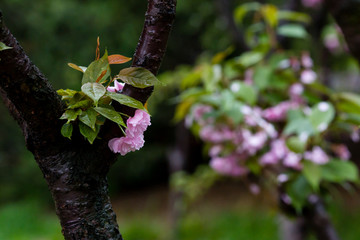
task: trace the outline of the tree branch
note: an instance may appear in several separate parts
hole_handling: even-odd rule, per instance
[[[63,110],[62,103],[50,84],[40,71],[29,59],[17,41],[3,22],[2,14],[0,11],[0,41],[13,48],[4,51],[0,51],[0,94],[4,102],[9,109],[12,115],[18,123],[23,131],[28,149],[33,152],[35,150],[33,145],[42,145],[49,151],[60,136],[59,126],[61,124],[59,120]]]

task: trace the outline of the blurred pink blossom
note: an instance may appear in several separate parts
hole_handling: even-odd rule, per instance
[[[230,128],[224,125],[222,126],[216,126],[216,127],[212,125],[205,125],[200,131],[199,135],[202,140],[214,143],[220,143],[225,141],[232,140],[234,137],[234,132],[230,130]]]
[[[219,155],[223,149],[223,146],[219,145],[215,145],[211,147],[209,151],[209,155],[210,157],[214,157],[219,156]]]
[[[315,7],[319,6],[322,2],[322,0],[302,0],[303,5],[306,7],[312,8]]]
[[[282,121],[286,119],[286,115],[289,110],[291,109],[295,109],[299,107],[299,105],[297,102],[291,101],[284,101],[273,107],[268,108],[263,111],[263,117],[269,121],[273,121],[277,122],[278,121]]]
[[[351,156],[351,154],[346,145],[342,144],[333,144],[331,148],[334,153],[340,158],[344,160],[349,160]]]
[[[289,152],[285,157],[283,160],[283,162],[284,166],[296,169],[296,170],[300,170],[302,167],[301,162],[302,156],[293,152]]]
[[[126,154],[131,151],[139,150],[144,144],[144,135],[143,137],[144,132],[150,124],[150,115],[143,110],[137,109],[133,117],[129,117],[127,121],[127,128],[125,132],[126,136],[119,138],[115,138],[111,139],[108,143],[109,148],[115,153],[120,153],[122,156]]]
[[[312,68],[313,66],[313,61],[308,52],[303,52],[301,58],[301,62],[303,66],[303,67],[308,68]]]
[[[240,176],[245,174],[249,171],[246,168],[238,165],[236,160],[236,156],[232,155],[225,157],[220,157],[212,158],[210,162],[210,166],[217,172],[221,174],[233,176]]]
[[[309,69],[306,69],[302,71],[300,77],[301,82],[305,84],[310,84],[314,82],[316,80],[317,76],[317,75],[313,70]]]
[[[114,81],[114,85],[112,88],[111,86],[107,87],[107,90],[110,92],[118,92],[122,91],[123,88],[125,84],[117,81],[117,80]]]
[[[261,156],[259,160],[260,164],[265,165],[273,165],[278,163],[279,162],[279,158],[271,151],[268,152]]]
[[[304,153],[304,158],[313,162],[320,165],[328,163],[329,159],[328,155],[323,151],[321,147],[317,146],[313,147],[312,151],[308,151]]]
[[[260,131],[254,134],[252,134],[249,130],[245,129],[243,132],[243,137],[244,141],[243,142],[242,149],[250,155],[254,155],[257,151],[264,147],[265,144],[268,138],[266,132],[262,131]]]
[[[329,49],[332,53],[338,52],[341,48],[341,45],[337,35],[335,34],[329,34],[324,37],[324,43],[325,47]]]
[[[244,82],[245,83],[249,85],[252,85],[253,83],[253,72],[254,72],[252,68],[250,68],[245,71]]]

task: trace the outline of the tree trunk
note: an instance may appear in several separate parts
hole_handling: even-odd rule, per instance
[[[0,12],[0,41],[13,48],[8,50],[0,51],[0,95],[11,114],[18,123],[24,134],[27,148],[32,152],[47,182],[55,203],[56,211],[60,221],[65,239],[110,239],[117,240],[122,239],[110,201],[106,176],[111,166],[118,157],[110,151],[106,143],[112,138],[122,136],[118,126],[108,121],[103,127],[99,135],[102,140],[96,140],[92,146],[75,130],[71,141],[61,136],[60,131],[63,122],[58,119],[64,110],[64,106],[59,97],[47,80],[30,60],[5,25]],[[175,16],[176,0],[149,0],[143,31],[134,56],[133,66],[138,66],[146,68],[156,74],[159,68],[164,54],[169,33]],[[139,89],[126,85],[123,94],[131,96],[144,103],[152,93],[153,88]],[[125,108],[119,105],[132,116],[136,109]]]

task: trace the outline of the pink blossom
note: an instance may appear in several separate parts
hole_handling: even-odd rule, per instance
[[[302,0],[303,5],[306,7],[313,8],[319,6],[322,2],[322,0]]]
[[[304,158],[313,162],[320,165],[325,164],[329,161],[329,158],[325,152],[318,146],[314,146],[316,147],[313,147],[312,151],[308,151],[304,153]]]
[[[307,70],[303,70],[301,73],[300,79],[302,83],[306,84],[310,84],[312,83],[316,80],[317,76],[317,75],[314,71],[310,69],[305,69]]]
[[[276,164],[281,160],[279,159],[283,159],[289,151],[284,140],[282,139],[276,139],[278,140],[274,140],[271,144],[271,148],[270,151],[264,154],[260,159],[260,164],[267,165],[271,165]]]
[[[273,107],[268,108],[263,111],[263,117],[269,121],[273,121],[277,122],[278,121],[282,121],[286,119],[286,115],[289,110],[291,109],[295,109],[300,106],[299,105],[298,103],[291,101],[284,101]]]
[[[249,85],[252,85],[253,83],[253,74],[254,72],[252,68],[249,69],[248,68],[245,72],[245,74],[244,83],[245,83]]]
[[[339,51],[341,46],[340,42],[336,34],[330,34],[326,36],[325,36],[324,40],[324,44],[330,51],[334,53]]]
[[[290,97],[293,98],[297,98],[297,97],[301,96],[304,91],[304,87],[303,85],[299,83],[294,83],[296,84],[291,85],[289,89],[289,93],[288,91]]]
[[[302,65],[306,68],[312,68],[313,66],[313,61],[310,56],[308,52],[304,52],[301,57],[301,61]]]
[[[260,164],[265,165],[273,165],[278,163],[279,162],[279,158],[271,151],[268,152],[261,156],[259,160],[260,162]]]
[[[274,140],[271,144],[271,152],[273,152],[276,157],[280,159],[284,158],[284,157],[289,151],[284,140],[285,139],[276,139],[278,140]]]
[[[118,92],[122,91],[123,88],[125,84],[117,81],[117,80],[114,81],[114,85],[112,88],[111,86],[107,87],[107,90],[110,92]]]
[[[300,154],[297,154],[293,152],[289,152],[285,157],[283,160],[283,162],[284,166],[296,169],[296,170],[300,170],[302,168],[301,161],[302,158]]]
[[[209,151],[209,156],[211,157],[215,157],[219,155],[223,149],[223,146],[219,145],[215,145],[211,147]]]
[[[225,157],[220,157],[212,158],[210,162],[210,166],[217,172],[221,174],[233,176],[240,176],[245,174],[249,171],[244,167],[240,166],[237,164],[236,157],[232,155]]]
[[[346,145],[342,144],[333,144],[332,147],[333,152],[340,158],[344,160],[349,160],[351,156],[351,154]]]
[[[137,109],[134,116],[129,118],[128,117],[127,124],[126,135],[129,136],[141,135],[147,128],[147,127],[151,125],[150,120],[150,115],[146,112],[142,110],[138,109]]]
[[[215,127],[212,125],[207,125],[201,129],[199,135],[202,140],[214,143],[219,143],[233,139],[234,135],[234,132],[230,130],[227,126],[219,126]]]
[[[200,125],[205,124],[206,124],[206,121],[204,119],[204,114],[211,112],[214,109],[210,106],[208,105],[206,105],[198,104],[200,105],[196,105],[193,110],[194,120],[198,122]]]
[[[243,138],[244,140],[243,145],[243,149],[251,155],[253,155],[264,146],[267,140],[267,135],[264,131],[260,131],[255,134],[250,134],[252,133],[248,130],[244,130],[243,133]]]
[[[125,132],[126,136],[119,138],[114,138],[109,141],[108,145],[111,150],[115,153],[120,153],[122,156],[132,151],[139,150],[144,144],[144,135],[143,137],[144,132],[150,124],[150,115],[143,110],[137,109],[133,117],[129,117],[127,121],[127,128]]]

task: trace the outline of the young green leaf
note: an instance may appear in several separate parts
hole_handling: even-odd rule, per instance
[[[65,89],[59,89],[58,91],[57,89],[57,94],[61,96],[74,96],[77,92],[77,91],[69,89],[63,90]]]
[[[81,122],[79,122],[79,129],[81,134],[88,140],[90,144],[92,144],[96,138],[100,129],[97,125],[96,128],[96,130],[94,130],[89,127],[83,123]]]
[[[82,110],[80,109],[75,110],[73,109],[70,109],[66,110],[60,118],[61,119],[66,119],[68,120],[67,124],[68,123],[71,121],[75,121],[77,118],[82,112]]]
[[[88,67],[84,73],[82,80],[82,84],[89,83],[101,82],[105,79],[106,80],[110,74],[110,69],[109,64],[107,51],[105,51],[105,54],[99,59],[92,62]],[[106,73],[102,76],[101,76],[102,74],[106,69]],[[102,79],[97,79],[100,77],[100,75]]]
[[[124,82],[138,88],[144,88],[152,86],[156,84],[161,84],[161,83],[151,72],[144,68],[138,67],[129,67],[131,68],[126,68],[121,70],[119,74],[115,78],[120,79]]]
[[[106,92],[106,88],[101,84],[94,82],[89,82],[82,85],[81,90],[89,97],[94,101],[97,106],[98,101]]]
[[[68,138],[71,139],[73,128],[72,124],[70,123],[66,123],[62,126],[61,131],[61,133],[63,136]]]
[[[91,129],[95,131],[95,125],[96,121],[97,113],[94,109],[90,108],[83,112],[82,113],[79,117],[79,120],[85,124],[86,125],[90,127]]]
[[[12,47],[7,46],[2,42],[0,42],[0,51],[7,50],[8,49],[12,49]]]
[[[141,102],[133,98],[123,94],[115,93],[111,92],[107,92],[106,95],[110,97],[112,99],[120,103],[121,104],[134,108],[139,109],[146,111],[147,111]]]
[[[94,110],[103,116],[112,121],[122,126],[126,127],[126,126],[120,114],[116,111],[112,109],[100,107],[95,107]]]
[[[68,63],[68,66],[74,69],[83,73],[86,71],[87,67],[82,66],[78,66],[78,65],[72,63]]]

